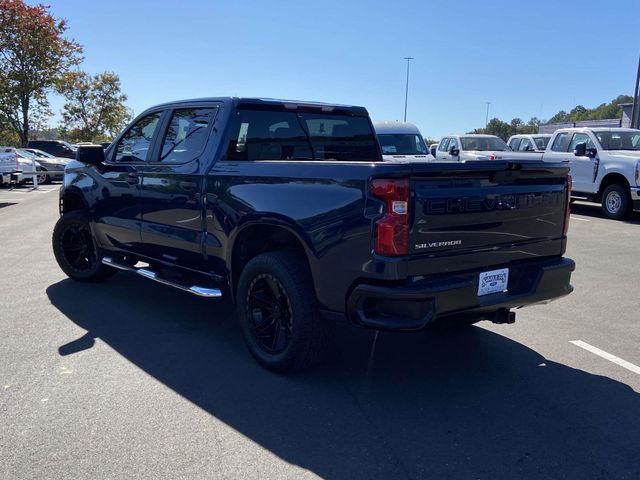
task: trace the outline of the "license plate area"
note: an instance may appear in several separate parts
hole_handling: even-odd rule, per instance
[[[494,293],[505,292],[507,291],[509,272],[508,268],[479,273],[479,277],[478,290],[477,295],[482,296]]]

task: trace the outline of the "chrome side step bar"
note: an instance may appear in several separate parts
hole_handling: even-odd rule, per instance
[[[187,286],[159,277],[157,273],[147,268],[139,268],[133,267],[116,262],[112,257],[106,256],[102,258],[102,263],[109,266],[117,269],[136,273],[146,278],[168,286],[170,286],[189,293],[203,297],[212,298],[217,298],[222,297],[222,293],[220,289],[204,287],[195,285]]]

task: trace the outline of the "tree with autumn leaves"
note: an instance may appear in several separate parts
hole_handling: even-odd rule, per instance
[[[55,18],[46,5],[29,6],[23,0],[0,0],[0,138],[0,143],[4,143],[13,136],[24,146],[29,140],[31,131],[42,127],[51,115],[49,95],[55,91],[64,96],[66,101],[62,115],[62,126],[64,131],[74,133],[78,140],[90,140],[113,137],[129,118],[124,102],[127,97],[121,93],[119,77],[114,73],[106,72],[92,76],[74,69],[82,62],[82,47],[78,42],[65,36],[68,28],[66,20]]]

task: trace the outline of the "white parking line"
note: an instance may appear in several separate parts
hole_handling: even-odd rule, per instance
[[[581,221],[590,222],[591,220],[575,216],[576,215],[571,215],[571,219],[579,220]]]
[[[607,352],[600,349],[580,340],[574,340],[569,342],[575,345],[621,366],[635,373],[640,375],[640,367]]]

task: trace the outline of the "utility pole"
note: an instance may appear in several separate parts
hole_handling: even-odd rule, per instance
[[[408,93],[409,83],[409,75],[410,61],[413,60],[413,57],[404,57],[405,60],[407,60],[406,79],[405,99],[404,114],[404,122],[406,122],[407,114]]]
[[[488,102],[485,102],[487,106],[486,110],[485,127],[486,128],[488,124],[489,108],[489,107],[492,102],[486,101]]]
[[[631,128],[639,128],[640,124],[639,118],[640,100],[640,59],[639,57],[637,75],[636,80],[632,110],[631,115]]]

